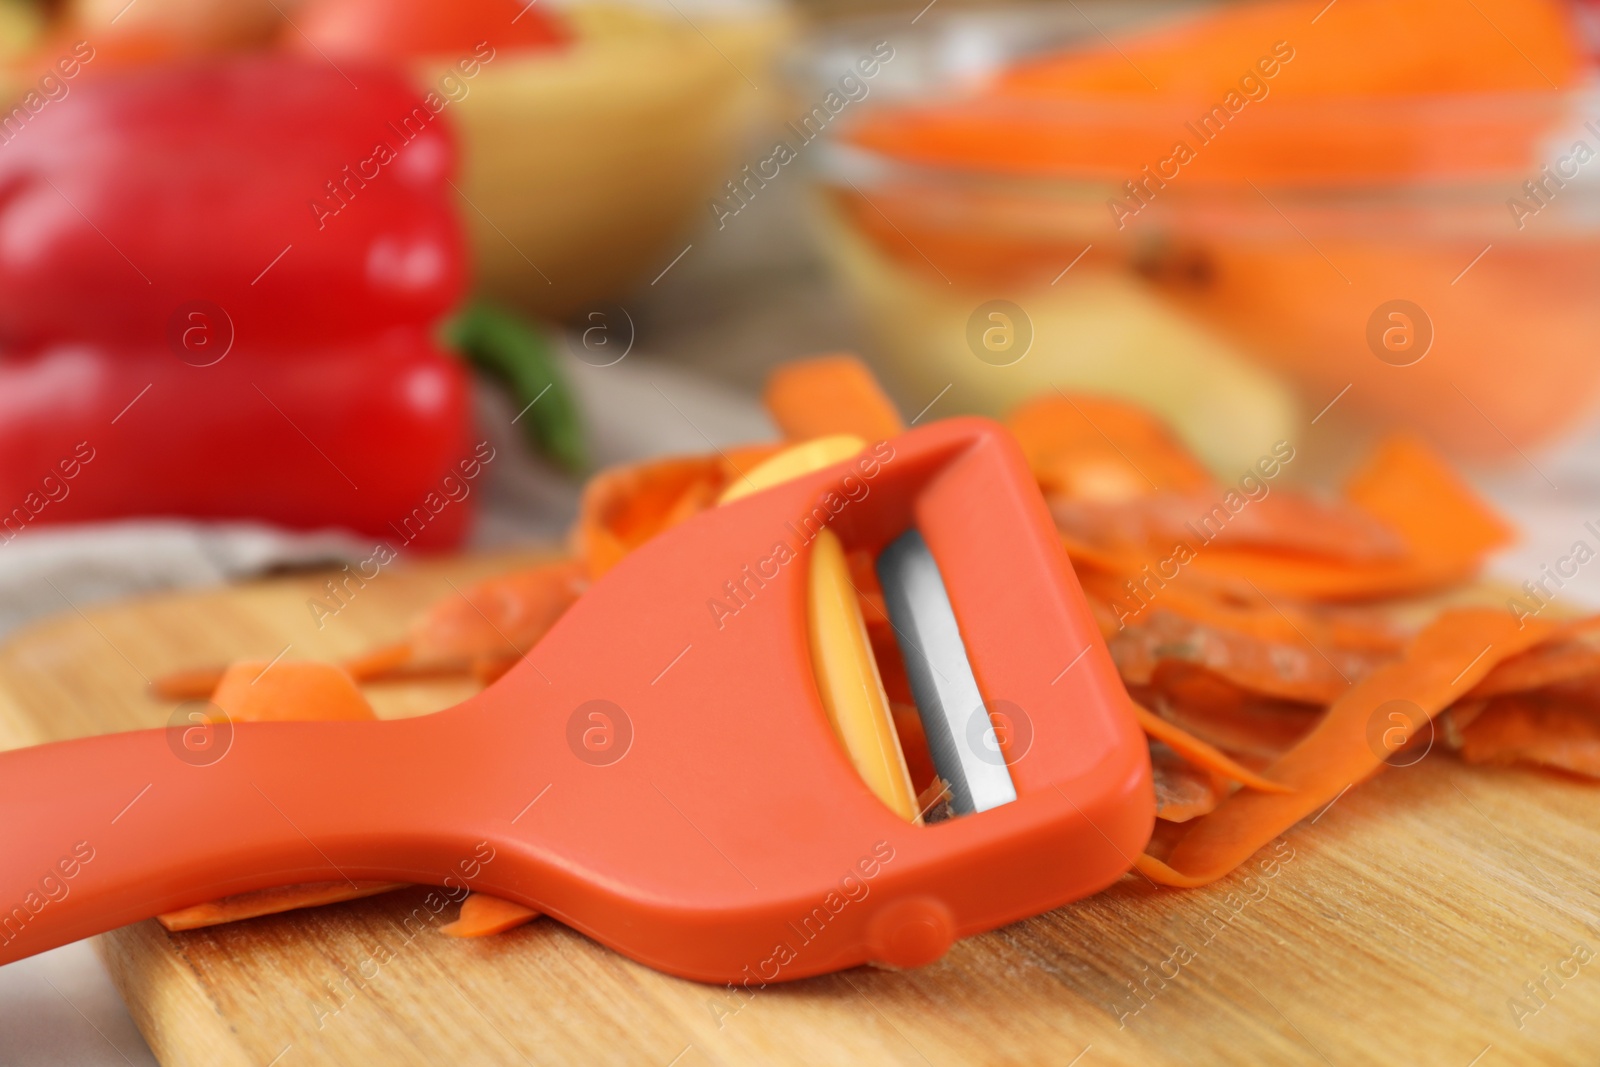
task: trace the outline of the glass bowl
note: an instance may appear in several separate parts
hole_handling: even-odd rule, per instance
[[[1305,100],[1264,95],[1232,114],[1206,99],[1085,99],[1068,103],[972,104],[963,94],[1018,58],[1103,32],[1116,14],[1076,3],[926,17],[911,29],[857,24],[818,44],[810,65],[822,77],[875,40],[891,40],[896,53],[873,92],[815,152],[824,252],[858,303],[883,356],[908,393],[955,408],[998,414],[1022,398],[1055,387],[1127,396],[1161,411],[1214,467],[1246,466],[1277,440],[1295,440],[1316,418],[1355,429],[1410,428],[1462,456],[1502,459],[1557,435],[1591,412],[1600,383],[1600,363],[1591,354],[1600,318],[1600,158],[1600,95],[1592,89],[1468,96]],[[959,116],[989,149],[978,153],[913,152],[898,142],[926,104]],[[872,107],[897,106],[896,123],[872,125]]]

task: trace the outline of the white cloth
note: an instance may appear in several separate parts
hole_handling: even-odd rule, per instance
[[[133,520],[96,524],[32,527],[0,547],[0,634],[32,618],[145,592],[215,585],[234,577],[259,574],[278,567],[305,566],[358,558],[363,543],[335,531],[313,534],[295,534],[257,523],[200,523],[172,520]]]

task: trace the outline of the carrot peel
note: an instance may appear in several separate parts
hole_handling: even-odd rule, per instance
[[[540,912],[517,903],[481,893],[471,893],[462,903],[458,919],[440,928],[443,934],[456,938],[476,938],[500,933],[539,918]]]
[[[402,888],[404,883],[369,881],[341,881],[277,887],[239,894],[159,915],[157,920],[169,931],[180,932],[300,909],[360,899]]]
[[[1266,793],[1287,793],[1291,787],[1250,771],[1213,746],[1199,739],[1140,705],[1130,701],[1141,727],[1147,735],[1165,744],[1190,761],[1251,789]]]
[[[874,376],[860,360],[850,355],[832,355],[793,362],[777,369],[770,377],[764,396],[765,405],[787,440],[800,441],[841,434],[852,434],[871,442],[898,435],[905,428],[898,410],[883,392]]]
[[[1370,720],[1392,701],[1405,701],[1430,719],[1474,687],[1499,662],[1547,639],[1556,630],[1551,624],[1528,620],[1521,624],[1508,612],[1489,609],[1458,609],[1445,612],[1421,632],[1398,661],[1380,667],[1337,699],[1314,730],[1267,769],[1272,778],[1289,787],[1290,792],[1234,794],[1210,815],[1197,822],[1177,844],[1164,864],[1184,880],[1167,884],[1202,885],[1226,875],[1262,846],[1335,798],[1347,787],[1384,769],[1384,758],[1367,739]]]

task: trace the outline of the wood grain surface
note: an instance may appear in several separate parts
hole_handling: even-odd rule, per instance
[[[1091,900],[957,944],[941,963],[909,973],[866,968],[747,993],[696,984],[651,972],[546,919],[496,938],[459,943],[436,933],[455,906],[432,912],[424,889],[177,935],[147,921],[100,938],[101,951],[152,1049],[168,1067],[461,1064],[971,1064],[1439,1064],[1453,1067],[1600,1063],[1600,789],[1542,773],[1467,767],[1441,751],[1352,790],[1259,855],[1253,867],[1202,891],[1163,890],[1133,875]],[[322,581],[305,575],[83,611],[70,606],[0,648],[0,747],[164,724],[174,709],[146,696],[145,679],[177,668],[242,657],[334,658],[398,636],[412,612],[469,581],[520,561],[502,556],[450,560],[385,571],[319,628],[307,604]],[[368,692],[384,716],[425,713],[464,698],[471,685],[456,683],[374,687]]]

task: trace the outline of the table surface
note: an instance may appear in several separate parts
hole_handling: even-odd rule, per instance
[[[1579,1063],[1591,1059],[1600,992],[1600,961],[1573,963],[1575,946],[1600,949],[1594,858],[1600,853],[1592,787],[1535,772],[1466,767],[1440,751],[1352,790],[1262,855],[1275,860],[1198,891],[1162,890],[1132,875],[1096,898],[957,944],[942,963],[909,973],[863,968],[744,995],[658,975],[547,919],[487,941],[453,942],[428,929],[408,939],[400,921],[421,902],[420,890],[175,936],[147,921],[100,939],[111,970],[155,1053],[168,1065],[412,1063],[1080,1063],[1256,1062]],[[23,632],[0,651],[0,743],[8,745],[163,723],[171,710],[144,695],[145,676],[229,656],[335,657],[396,635],[412,611],[455,586],[518,561],[506,556],[443,560],[383,575],[319,632],[304,605],[319,583],[312,576],[279,579],[205,593],[164,596],[61,616]],[[419,714],[464,696],[463,682],[372,689],[383,715]],[[388,958],[367,981],[348,983],[376,953]]]

